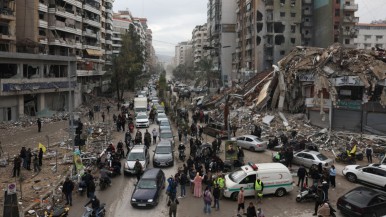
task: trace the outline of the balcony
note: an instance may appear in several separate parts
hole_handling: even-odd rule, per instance
[[[0,9],[0,19],[5,20],[13,21],[17,19],[16,18],[14,11],[10,10],[12,9],[6,8],[2,8],[4,9]]]
[[[307,16],[311,16],[312,15],[312,11],[310,10],[304,10],[303,13],[303,15]]]
[[[100,8],[95,5],[91,5],[90,3],[86,3],[83,5],[83,9],[99,15],[101,14]]]
[[[65,40],[61,39],[57,39],[53,38],[55,39],[49,39],[48,42],[49,45],[53,45],[66,47],[73,48],[75,47],[75,41]]]
[[[55,15],[71,19],[73,19],[80,22],[82,21],[82,17],[80,15],[76,15],[74,12],[70,12],[66,11],[62,8],[49,8],[48,11],[48,13],[55,13]]]
[[[68,78],[67,77],[63,78],[47,78],[25,79],[27,78],[19,79],[0,79],[0,84],[3,88],[2,87],[2,92],[8,95],[17,94],[15,95],[23,94],[40,93],[45,92],[64,91],[68,90],[69,84]],[[73,88],[77,86],[76,81],[74,78],[71,82],[71,87]]]
[[[105,2],[112,4],[115,2],[112,0],[105,0]]]
[[[75,48],[80,49],[82,49],[82,43],[80,42],[76,42],[75,44]]]
[[[112,40],[110,40],[106,39],[105,43],[108,44],[112,44]]]
[[[112,55],[114,53],[110,50],[106,50],[106,55]]]
[[[312,22],[303,22],[303,25],[306,27],[312,27]]]
[[[74,6],[81,8],[82,6],[82,2],[79,0],[65,0],[63,1],[72,5],[76,5]]]
[[[48,22],[44,20],[40,20],[39,18],[39,27],[42,28],[48,28]]]
[[[101,16],[101,21],[102,23],[106,21],[105,17],[103,16]]]
[[[53,22],[50,22],[48,28],[51,30],[57,30],[66,32],[78,35],[82,35],[82,31],[81,29],[77,29],[75,26],[71,25],[65,26],[67,25],[63,22],[55,20],[57,21]]]
[[[358,23],[359,21],[359,17],[346,16],[343,18],[343,22],[348,23]]]
[[[120,52],[120,50],[114,50],[113,49],[112,54],[119,54]],[[106,52],[106,54],[107,54],[107,53]]]
[[[358,10],[358,4],[351,4],[347,5],[349,4],[344,4],[343,6],[343,10],[350,11],[354,11],[354,12]]]
[[[273,11],[274,10],[274,6],[272,5],[266,5],[265,8],[267,11]]]
[[[111,14],[113,14],[113,12],[112,8],[109,8],[107,6],[105,12]]]
[[[122,41],[121,37],[112,37],[111,39],[115,41]]]
[[[4,40],[15,41],[16,40],[16,36],[14,35],[9,35],[0,33],[0,40]]]
[[[92,45],[90,44],[91,45],[83,44],[83,49],[89,49],[96,50],[100,50],[101,48],[99,45],[95,44]]]
[[[83,22],[95,27],[100,28],[101,28],[101,23],[98,21],[99,22],[95,21],[94,21],[88,18],[84,18]]]
[[[47,14],[48,10],[48,6],[45,4],[39,2],[38,10],[44,12],[46,12]]]
[[[85,29],[87,30],[83,31],[83,36],[85,36],[93,38],[97,38],[97,36],[96,32],[93,31],[89,29]]]
[[[105,74],[106,71],[94,70],[77,70],[77,76],[94,76],[101,75]],[[82,85],[83,88],[88,89],[93,89],[94,87],[94,85],[92,84],[88,84],[86,85]]]
[[[108,18],[104,21],[107,23],[111,24],[112,25],[113,24],[113,20],[109,18]]]
[[[120,44],[112,44],[113,47],[122,47],[122,45]],[[195,54],[195,56],[196,56],[196,55]]]
[[[40,44],[44,44],[47,45],[48,43],[48,39],[47,38],[43,36],[39,36],[38,40]]]

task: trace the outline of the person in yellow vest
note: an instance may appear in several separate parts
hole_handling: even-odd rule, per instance
[[[221,173],[215,181],[214,180],[214,185],[218,184],[217,185],[219,186],[220,192],[220,199],[222,199],[224,193],[225,185],[225,180],[223,175]]]
[[[257,178],[255,182],[255,196],[257,203],[262,203],[263,192],[264,186],[263,182],[258,178]]]

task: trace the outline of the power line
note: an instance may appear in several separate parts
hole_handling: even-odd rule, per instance
[[[166,44],[170,44],[171,45],[176,46],[176,43],[166,42],[167,41],[154,40],[153,38],[153,41],[162,43]]]

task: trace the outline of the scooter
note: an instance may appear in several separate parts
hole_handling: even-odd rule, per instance
[[[179,150],[179,159],[182,161],[184,161],[186,157],[184,150]]]
[[[98,213],[95,213],[93,209],[87,206],[84,208],[86,209],[84,213],[83,212],[82,217],[96,217],[94,216],[104,217],[106,212],[105,208],[106,204],[104,203],[103,202],[100,206],[100,207],[96,212]]]
[[[300,191],[296,198],[296,202],[307,201],[315,201],[317,198],[316,190],[311,187],[309,187],[301,190]]]

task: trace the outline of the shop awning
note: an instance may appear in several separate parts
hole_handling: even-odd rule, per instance
[[[88,55],[93,56],[102,56],[103,55],[101,51],[97,50],[90,49],[86,49],[86,53],[87,51]]]

